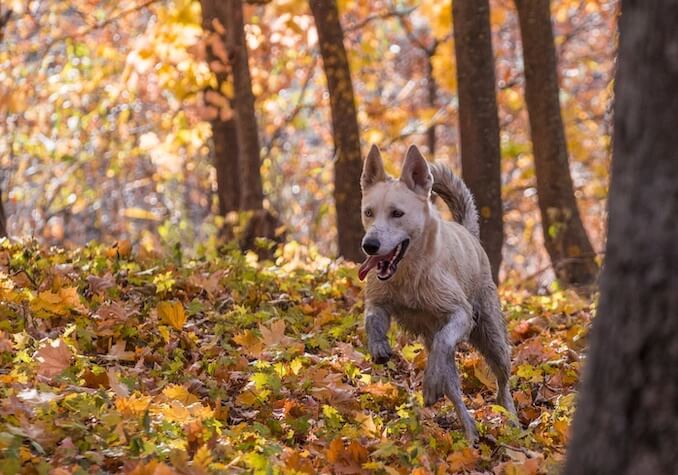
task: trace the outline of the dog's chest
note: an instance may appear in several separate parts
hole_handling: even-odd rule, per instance
[[[368,299],[389,309],[390,313],[403,328],[412,333],[428,338],[437,332],[445,325],[450,314],[448,310],[452,305],[445,300],[446,292],[441,292],[441,286],[429,281],[411,279],[385,283],[377,282],[368,287]]]

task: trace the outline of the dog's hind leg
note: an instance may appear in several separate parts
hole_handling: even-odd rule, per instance
[[[388,341],[387,335],[390,325],[390,315],[385,309],[374,305],[367,304],[365,314],[365,326],[368,342],[368,349],[374,362],[378,364],[384,364],[389,361],[392,355],[392,350]]]
[[[510,412],[515,415],[516,413],[509,386],[509,379],[511,370],[510,351],[506,331],[506,327],[498,298],[496,288],[492,286],[483,290],[478,297],[475,307],[478,314],[478,320],[470,336],[470,343],[477,348],[486,360],[497,380],[497,402]]]
[[[473,444],[478,438],[474,420],[470,415],[463,401],[460,382],[454,357],[457,344],[467,338],[472,326],[471,317],[466,310],[459,308],[451,317],[448,323],[438,332],[433,337],[424,377],[424,399],[427,406],[433,405],[441,396],[446,395],[452,402],[458,417],[464,429],[466,439]]]

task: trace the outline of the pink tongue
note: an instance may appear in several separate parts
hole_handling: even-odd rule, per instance
[[[369,271],[376,266],[383,257],[381,256],[369,256],[361,265],[359,269],[359,278],[361,281],[364,280]]]

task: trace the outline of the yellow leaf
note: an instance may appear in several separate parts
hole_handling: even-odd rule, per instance
[[[57,292],[45,291],[39,293],[36,299],[31,302],[31,308],[37,315],[42,316],[49,314],[64,316],[69,314],[71,310],[83,310],[82,306],[80,302],[80,298],[76,287],[61,288]]]
[[[213,460],[211,453],[208,447],[203,444],[196,452],[192,462],[193,466],[207,472],[209,467]]]
[[[158,330],[161,336],[162,336],[166,343],[170,343],[170,334],[169,330],[167,326],[162,325],[158,327]]]
[[[128,398],[124,397],[118,398],[115,403],[116,404],[116,408],[123,416],[137,416],[144,412],[149,406],[152,398],[149,396],[135,394]]]
[[[198,401],[197,397],[189,392],[188,389],[181,385],[171,384],[164,388],[162,392],[167,398],[173,400],[177,400],[185,404],[190,404]]]
[[[180,302],[174,301],[166,301],[158,303],[157,310],[158,314],[163,321],[178,330],[182,329],[186,321],[186,316],[184,308]]]

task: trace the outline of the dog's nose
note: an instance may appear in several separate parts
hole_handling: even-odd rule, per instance
[[[364,250],[368,255],[372,255],[376,254],[379,250],[380,246],[380,244],[379,240],[372,238],[371,239],[367,239],[363,242],[362,246]]]

